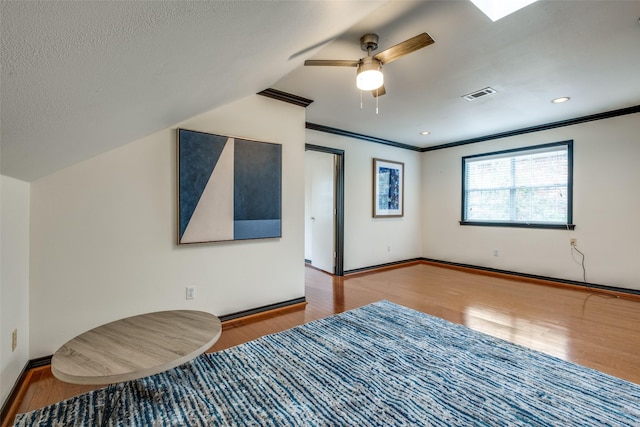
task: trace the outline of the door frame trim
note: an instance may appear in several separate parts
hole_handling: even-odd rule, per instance
[[[334,271],[335,276],[344,276],[344,167],[345,163],[344,156],[344,150],[327,147],[311,144],[305,144],[305,151],[316,151],[336,155],[336,170],[334,188],[336,215],[334,234],[335,251],[336,253]]]

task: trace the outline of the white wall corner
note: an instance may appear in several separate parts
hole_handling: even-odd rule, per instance
[[[0,179],[0,304],[0,401],[5,402],[27,362],[29,358],[29,256],[30,245],[29,226],[30,204],[30,184],[1,174]],[[12,333],[17,330],[17,347],[12,351]]]

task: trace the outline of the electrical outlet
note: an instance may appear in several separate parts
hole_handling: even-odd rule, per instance
[[[193,286],[190,286],[186,287],[186,300],[195,299],[195,287]]]
[[[493,251],[493,255],[494,257],[498,257],[499,255],[499,251],[498,249],[494,249]]]
[[[576,247],[577,245],[577,239],[575,238],[571,238],[570,240],[570,244],[572,247]]]
[[[17,346],[18,331],[17,328],[13,330],[12,335],[12,352],[16,350]]]
[[[389,246],[387,246],[387,252],[390,252],[391,251],[391,247]]]

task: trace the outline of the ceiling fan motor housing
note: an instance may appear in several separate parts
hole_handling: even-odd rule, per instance
[[[369,33],[364,35],[363,35],[360,40],[362,50],[367,52],[374,51],[378,48],[378,42],[379,38],[377,34]]]

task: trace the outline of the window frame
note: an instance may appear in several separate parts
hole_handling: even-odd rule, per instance
[[[490,152],[465,156],[461,157],[461,216],[460,225],[470,226],[514,227],[519,228],[554,229],[571,230],[575,229],[575,224],[573,224],[573,140],[567,140],[556,142],[543,144]],[[513,153],[524,152],[551,148],[565,146],[567,147],[567,222],[562,224],[556,223],[530,222],[500,221],[469,221],[465,220],[466,206],[466,163],[468,159],[473,159],[482,157],[499,156],[507,155]]]

